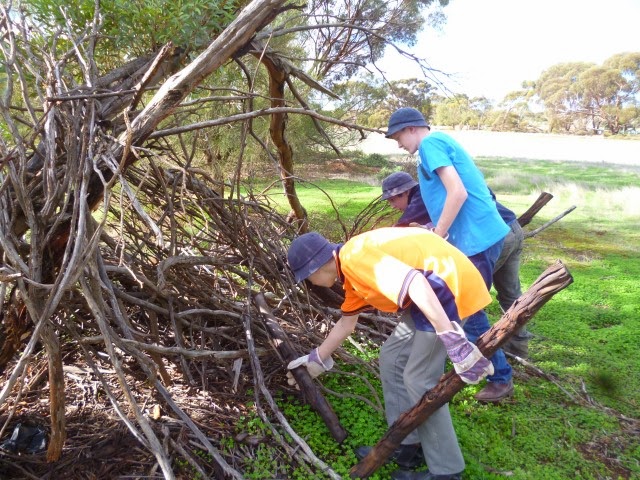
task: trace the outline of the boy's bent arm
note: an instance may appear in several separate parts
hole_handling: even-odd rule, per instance
[[[476,384],[486,376],[493,374],[494,368],[490,361],[485,358],[475,345],[467,339],[461,326],[456,323],[450,321],[435,293],[423,275],[415,275],[409,286],[409,296],[431,323],[434,327],[438,336],[444,345],[448,355],[454,366],[455,370],[465,383]]]
[[[408,292],[409,296],[413,302],[421,311],[431,323],[437,332],[452,330],[453,326],[431,286],[423,275],[415,275],[410,284]]]
[[[468,197],[468,193],[456,169],[452,166],[445,166],[435,169],[447,192],[443,209],[437,224],[434,229],[437,234],[444,238],[459,212],[462,206]]]
[[[354,315],[350,316],[342,316],[335,325],[327,337],[318,348],[319,357],[324,360],[330,357],[331,355],[344,341],[354,331],[359,315]]]

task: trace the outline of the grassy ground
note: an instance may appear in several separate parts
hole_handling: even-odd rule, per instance
[[[575,205],[576,209],[559,222],[526,241],[521,273],[524,290],[551,264],[560,259],[572,273],[575,283],[553,297],[530,322],[529,329],[535,336],[530,343],[530,362],[555,381],[539,376],[534,370],[514,362],[515,396],[499,406],[478,404],[472,396],[482,386],[468,386],[450,402],[455,427],[467,464],[465,480],[509,478],[518,479],[640,479],[640,364],[636,355],[640,349],[640,232],[640,170],[627,167],[479,158],[477,162],[500,201],[520,215],[544,190],[554,194],[554,198],[525,230],[530,231]],[[295,399],[282,397],[279,402],[297,432],[303,434],[317,455],[347,479],[349,469],[356,461],[351,449],[358,445],[375,443],[387,429],[382,411],[358,399],[328,396],[350,436],[342,446],[332,441],[322,422]],[[319,182],[346,221],[380,193],[379,186],[342,181]],[[307,186],[297,188],[303,204],[311,214],[312,226],[339,241],[341,236],[335,227],[335,215],[325,195]],[[369,378],[375,393],[362,381],[340,374],[326,374],[322,381],[330,390],[367,397],[374,406],[380,394],[379,380],[363,368],[355,371]],[[376,366],[377,346],[365,343],[362,356]],[[394,468],[391,464],[378,471],[373,478],[385,479]],[[496,302],[488,310],[494,321],[500,317]],[[291,471],[288,478],[309,478]],[[354,335],[355,342],[366,341]],[[345,371],[354,368],[337,365]]]

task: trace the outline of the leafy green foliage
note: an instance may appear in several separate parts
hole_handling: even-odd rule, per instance
[[[361,157],[354,158],[354,162],[361,165],[372,167],[389,167],[390,163],[386,156],[381,154],[376,153],[372,153]]]
[[[415,78],[392,81],[390,82],[379,80],[370,75],[357,79],[351,79],[334,85],[333,91],[342,98],[336,105],[335,112],[339,117],[356,115],[356,122],[361,125],[376,128],[386,127],[390,115],[397,109],[409,105],[420,110],[428,121],[432,116],[433,86],[424,80]]]
[[[314,51],[317,60],[312,68],[315,75],[329,81],[350,78],[358,71],[360,66],[381,59],[388,42],[402,43],[410,46],[415,44],[418,33],[425,23],[434,24],[442,21],[442,15],[435,15],[425,19],[422,14],[426,7],[433,4],[447,5],[449,0],[412,0],[408,1],[390,0],[364,0],[353,2],[340,2],[321,0],[314,0],[309,7],[314,16],[314,22],[318,25],[329,25],[335,23],[337,19],[349,25],[343,25],[338,28],[321,27],[308,31],[310,50]],[[375,31],[376,35],[368,35],[366,30]]]
[[[328,462],[337,473],[347,479],[350,468],[358,462],[354,452],[355,448],[362,445],[374,445],[387,429],[383,416],[361,400],[353,397],[342,398],[328,397],[331,405],[349,435],[342,444],[338,444],[331,436],[326,426],[308,406],[303,404],[296,397],[286,397],[281,399],[281,407],[294,428],[309,444],[316,454]],[[358,395],[368,399],[372,394],[357,377],[337,375],[326,375],[325,386],[332,390],[340,391],[342,395]],[[392,463],[381,468],[370,478],[376,480],[388,479],[390,472],[397,468]],[[368,371],[341,364],[340,369],[357,373],[366,377],[373,382],[377,381]],[[375,354],[377,350],[368,350]],[[379,389],[378,396],[383,395]]]
[[[563,63],[552,66],[543,73],[536,82],[535,91],[544,103],[551,131],[567,132],[578,129],[587,130],[597,130],[605,129],[615,135],[625,128],[625,122],[630,122],[624,107],[635,107],[637,119],[637,101],[636,94],[640,85],[640,79],[637,74],[640,66],[640,52],[634,52],[614,55],[601,66],[582,62]],[[575,122],[583,118],[584,125]]]
[[[205,2],[198,0],[169,1],[165,0],[149,0],[139,1],[107,0],[100,2],[100,13],[102,24],[102,42],[106,42],[109,46],[108,50],[140,54],[152,50],[169,41],[184,48],[191,48],[208,44],[210,40],[223,30],[233,18],[240,3],[235,0],[220,0]],[[85,30],[94,20],[96,2],[89,0],[30,0],[23,4],[45,28],[40,30],[53,32],[61,25],[67,24],[67,18],[73,32],[77,34]],[[142,47],[142,51],[135,50]]]

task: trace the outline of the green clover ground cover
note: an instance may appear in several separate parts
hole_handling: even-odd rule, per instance
[[[526,242],[520,271],[524,290],[549,266],[559,258],[574,276],[574,283],[554,296],[529,323],[529,329],[535,336],[530,343],[530,362],[556,382],[514,362],[515,397],[499,405],[481,405],[472,397],[483,385],[465,387],[450,403],[454,424],[467,464],[463,479],[470,480],[511,478],[516,479],[621,479],[640,478],[640,363],[637,356],[640,346],[640,233],[640,168],[482,158],[477,162],[500,201],[520,215],[543,190],[554,194],[554,198],[524,230],[531,231],[575,205],[575,211]],[[357,461],[352,450],[358,445],[375,444],[387,429],[383,413],[359,399],[326,395],[350,435],[342,446],[333,441],[321,419],[294,396],[283,394],[278,402],[295,430],[304,437],[316,454],[344,477]],[[350,182],[324,180],[317,184],[331,196],[346,221],[380,193],[379,187]],[[312,227],[337,240],[340,236],[328,200],[314,188],[298,188],[301,200],[312,216]],[[371,391],[356,377],[331,372],[320,379],[329,390],[365,397],[375,404]],[[354,334],[354,340],[363,344],[364,353],[345,345],[377,369],[377,347]],[[337,369],[365,375],[382,398],[378,379],[365,368],[337,363]],[[370,478],[386,479],[395,467],[389,463]],[[501,316],[496,301],[488,309],[493,322]],[[287,478],[309,478],[309,473],[288,470]]]

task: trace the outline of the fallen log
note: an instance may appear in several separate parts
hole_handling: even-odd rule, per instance
[[[552,194],[546,192],[542,192],[537,199],[517,220],[521,227],[523,227],[528,224],[529,224],[533,217],[553,198]]]
[[[303,395],[305,402],[311,406],[321,417],[327,426],[332,436],[338,443],[342,443],[347,436],[347,432],[341,424],[337,416],[320,391],[304,366],[300,366],[291,371]],[[260,293],[254,296],[254,301],[261,314],[274,346],[283,359],[286,364],[298,357],[298,353],[292,348],[285,333],[280,326],[278,320],[273,314],[266,302],[264,294]]]
[[[439,408],[449,402],[454,395],[466,385],[454,371],[448,371],[434,388],[426,392],[417,404],[402,414],[373,448],[370,453],[351,469],[350,474],[351,478],[366,478],[376,471],[387,459],[405,437]],[[488,358],[493,355],[498,348],[531,319],[534,315],[552,296],[572,283],[573,278],[564,265],[559,261],[547,269],[532,285],[485,334],[478,339],[477,345],[481,352]]]

